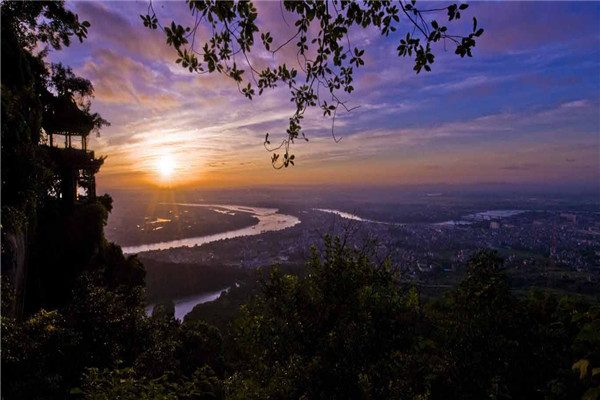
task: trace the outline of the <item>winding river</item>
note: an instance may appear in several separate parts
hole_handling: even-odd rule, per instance
[[[141,245],[122,247],[124,254],[134,254],[142,252],[158,250],[163,250],[180,247],[193,247],[220,240],[246,236],[258,235],[265,232],[283,230],[294,226],[300,223],[300,220],[295,216],[278,213],[279,210],[275,208],[269,208],[229,205],[188,203],[169,203],[175,205],[189,207],[205,207],[226,210],[232,212],[238,212],[249,213],[260,221],[255,225],[244,228],[208,235]]]

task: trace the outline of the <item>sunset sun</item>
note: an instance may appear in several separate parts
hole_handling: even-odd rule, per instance
[[[158,159],[156,164],[157,170],[161,178],[167,180],[171,178],[175,169],[174,159],[170,156],[163,156]]]

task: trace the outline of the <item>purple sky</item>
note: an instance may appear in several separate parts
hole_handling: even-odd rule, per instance
[[[158,160],[171,159],[177,175],[170,185],[227,186],[262,184],[362,183],[383,184],[505,182],[554,184],[575,183],[598,187],[600,164],[600,3],[472,3],[463,17],[467,25],[475,15],[485,31],[470,59],[461,59],[441,46],[435,48],[437,56],[432,73],[413,74],[411,60],[397,57],[396,49],[399,35],[384,39],[371,29],[352,32],[353,44],[366,50],[366,66],[358,71],[356,91],[345,99],[360,109],[338,116],[335,135],[344,138],[337,144],[331,139],[331,122],[315,109],[306,116],[305,129],[311,142],[294,145],[297,166],[275,172],[261,143],[266,132],[281,138],[293,109],[284,87],[249,101],[242,97],[231,80],[217,75],[193,75],[174,64],[176,55],[164,42],[163,34],[145,29],[138,14],[146,14],[148,2],[67,2],[68,6],[91,23],[89,38],[49,57],[72,66],[77,73],[91,80],[97,92],[92,108],[113,124],[90,143],[99,154],[109,155],[98,179],[104,188],[126,185],[160,185],[157,169]],[[279,2],[258,2],[260,28],[273,32],[276,44],[291,34],[281,17]],[[190,20],[184,2],[154,3],[159,18],[163,23],[175,18],[183,23]],[[293,50],[283,51],[275,61],[259,45],[251,57],[257,65],[293,60]]]

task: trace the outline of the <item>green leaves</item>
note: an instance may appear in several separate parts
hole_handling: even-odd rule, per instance
[[[346,399],[363,398],[357,377],[364,386],[372,386],[373,399],[396,398],[391,390],[407,360],[394,357],[401,352],[405,356],[415,343],[411,330],[415,320],[407,304],[405,291],[386,261],[381,265],[370,262],[365,255],[348,249],[339,238],[326,237],[321,253],[313,248],[307,263],[305,277],[286,275],[278,268],[271,268],[263,273],[258,292],[253,301],[244,307],[243,316],[235,325],[234,342],[238,344],[243,360],[235,376],[229,381],[231,390],[239,395],[232,398],[248,398],[248,388],[256,387],[263,390],[255,398],[302,398],[303,393],[315,394],[308,398]]]
[[[244,70],[238,69],[235,62],[234,61],[233,66],[230,70],[229,75],[232,79],[234,79],[237,83],[241,83],[242,81],[242,76],[244,72]]]
[[[323,116],[331,116],[332,112],[336,110],[338,106],[337,105],[329,104],[328,105],[327,101],[323,101],[323,103],[321,106],[321,107],[323,111]]]
[[[588,375],[589,360],[585,359],[581,359],[572,365],[572,370],[579,373],[579,379],[582,380]]]
[[[422,68],[429,72],[431,71],[430,63],[431,65],[434,61],[434,55],[431,53],[431,49],[429,43],[427,43],[426,47],[421,46],[417,49],[416,53],[414,70],[419,74]]]
[[[71,25],[72,32],[68,32],[66,36],[71,36],[73,33],[77,38],[81,44],[86,37],[87,39],[88,29],[91,25],[88,21],[82,21],[80,24],[78,15],[74,15],[74,20]]]
[[[286,168],[290,165],[294,165],[294,161],[295,157],[293,154],[291,155],[287,153],[284,154],[284,159],[283,164]]]
[[[415,53],[415,64],[413,69],[418,74],[423,69],[429,72],[431,69],[430,64],[434,63],[434,55],[428,42],[424,48],[421,44],[419,38],[414,38],[407,34],[406,39],[402,39],[400,44],[397,49],[399,56],[412,56],[413,52]]]

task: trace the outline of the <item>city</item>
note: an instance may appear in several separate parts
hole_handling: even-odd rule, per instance
[[[282,230],[213,241],[200,246],[167,248],[139,253],[141,259],[173,264],[195,265],[199,268],[235,267],[249,270],[274,265],[301,266],[309,256],[311,247],[321,248],[325,234],[343,237],[347,247],[367,252],[381,262],[388,258],[394,268],[404,273],[407,278],[431,286],[448,287],[464,276],[468,258],[479,249],[494,249],[503,258],[515,288],[524,289],[536,286],[594,297],[598,295],[600,272],[600,213],[593,197],[587,201],[573,200],[570,206],[545,199],[546,210],[540,206],[540,201],[530,202],[533,209],[482,211],[470,214],[468,210],[477,210],[490,204],[467,199],[461,208],[466,213],[454,220],[438,221],[447,216],[445,207],[424,203],[420,205],[380,205],[374,216],[377,220],[366,219],[370,215],[356,215],[361,203],[337,201],[335,207],[345,206],[343,213],[287,203],[279,206],[279,212],[296,216],[301,223]],[[210,232],[212,224],[237,218],[234,228],[255,225],[257,220],[247,213],[227,211],[216,206],[202,209],[177,205],[164,204],[155,208],[152,217],[139,215],[137,220],[146,220],[153,230],[173,233],[179,225],[180,237],[199,236],[196,224],[201,225],[206,232]],[[108,237],[118,243],[124,238],[123,246],[139,241],[134,233],[119,228],[120,235],[110,229],[116,229],[109,219]],[[428,222],[388,222],[381,219],[385,208],[391,210],[387,219],[397,221],[408,215]],[[151,241],[144,231],[148,225],[137,225],[138,236]],[[128,223],[132,223],[135,213],[128,212]],[[195,292],[188,287],[179,297]],[[231,230],[221,225],[222,230]],[[153,241],[160,242],[160,236]]]

